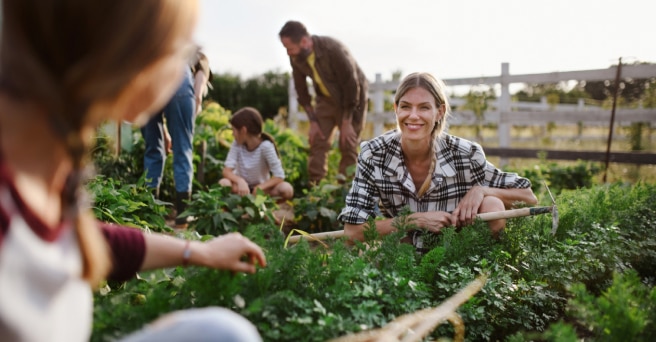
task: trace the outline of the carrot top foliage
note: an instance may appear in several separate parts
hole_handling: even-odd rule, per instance
[[[139,278],[123,283],[107,283],[95,296],[93,341],[103,341],[122,336],[139,328],[166,312],[193,307],[222,306],[234,310],[254,323],[265,341],[323,341],[349,333],[382,326],[399,316],[424,308],[437,306],[482,273],[488,273],[488,280],[483,289],[458,310],[465,323],[466,340],[543,341],[583,338],[602,341],[617,340],[618,335],[633,341],[646,341],[656,334],[656,206],[656,184],[639,183],[635,184],[586,185],[573,189],[562,187],[556,197],[561,219],[556,234],[552,236],[550,215],[509,219],[507,227],[497,241],[491,237],[486,223],[480,222],[459,230],[448,228],[428,241],[430,249],[426,254],[418,254],[411,245],[399,243],[401,232],[382,237],[370,231],[366,235],[367,243],[350,246],[339,240],[328,241],[328,248],[303,241],[286,247],[281,226],[273,222],[269,212],[276,204],[269,198],[254,196],[237,200],[212,185],[196,184],[195,198],[200,204],[189,207],[199,219],[197,233],[187,233],[187,238],[202,239],[229,231],[239,230],[264,248],[269,265],[255,274],[247,275],[190,267],[141,273]],[[119,179],[119,173],[95,179],[88,187],[98,200],[96,211],[99,218],[146,228],[167,230],[153,216],[161,216],[167,203],[150,201],[143,196],[147,192],[138,179]],[[312,232],[340,229],[339,224],[330,219],[344,206],[341,199],[348,185],[329,179],[320,186],[309,190],[293,200],[296,219],[303,229]],[[289,142],[286,154],[296,167],[302,164],[304,150],[291,148],[298,142],[285,132]],[[453,328],[446,323],[435,330],[430,338],[453,337]],[[543,190],[537,193],[542,205],[550,205],[550,200]],[[397,219],[400,230],[411,227],[412,221]],[[300,183],[304,173],[296,173]]]

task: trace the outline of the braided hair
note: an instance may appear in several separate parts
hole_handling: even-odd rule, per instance
[[[135,83],[141,73],[174,51],[173,43],[195,19],[196,2],[176,0],[144,0],[140,1],[122,0],[2,0],[2,25],[0,33],[0,85],[2,91],[19,100],[34,103],[44,109],[42,115],[64,147],[73,165],[61,194],[62,208],[62,220],[71,222],[75,228],[83,261],[82,277],[94,286],[105,277],[111,265],[108,249],[90,207],[90,201],[84,189],[84,183],[91,173],[88,167],[88,151],[92,140],[87,128],[95,127],[105,120],[121,114],[108,112],[106,105],[118,101],[131,84]]]

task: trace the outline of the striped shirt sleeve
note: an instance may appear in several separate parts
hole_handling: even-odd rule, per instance
[[[227,156],[225,161],[224,166],[232,169],[236,169],[237,164],[238,160],[237,161],[238,150],[236,141],[233,141],[231,145]]]
[[[275,147],[272,142],[266,140],[262,142],[263,153],[267,163],[272,176],[277,177],[283,179],[285,178],[285,174],[282,165],[281,161],[278,155],[277,155]]]

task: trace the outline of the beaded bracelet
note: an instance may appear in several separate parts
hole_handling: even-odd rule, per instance
[[[187,240],[184,247],[182,264],[183,266],[187,266],[189,263],[190,257],[191,255],[190,242],[191,241]]]

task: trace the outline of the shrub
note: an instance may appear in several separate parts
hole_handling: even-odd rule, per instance
[[[562,165],[552,162],[546,162],[546,155],[541,157],[541,162],[532,168],[520,170],[514,170],[509,167],[506,171],[515,172],[522,176],[532,181],[532,189],[536,194],[542,190],[542,180],[546,181],[550,189],[554,194],[558,194],[563,190],[575,190],[581,188],[590,188],[593,184],[594,177],[601,171],[601,167],[597,164],[591,162],[579,161],[573,165]]]
[[[570,288],[574,297],[570,300],[567,312],[577,319],[577,323],[580,328],[589,330],[598,341],[616,341],[620,340],[637,341],[651,341],[656,334],[656,328],[653,324],[656,320],[656,288],[649,288],[642,283],[640,278],[635,271],[629,270],[624,273],[614,273],[612,285],[598,296],[586,290],[585,286],[580,283],[575,284]]]

